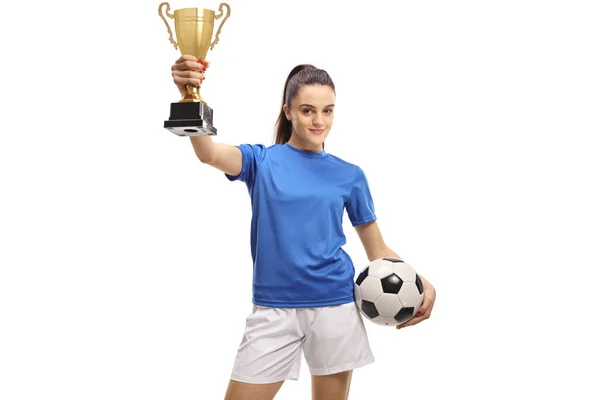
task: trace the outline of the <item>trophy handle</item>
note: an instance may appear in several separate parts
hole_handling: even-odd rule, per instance
[[[168,2],[164,2],[159,5],[158,12],[159,16],[161,17],[165,24],[168,30],[169,36],[170,34],[169,40],[177,50],[178,46],[177,42],[173,39],[173,35],[170,27],[162,12],[162,8],[166,5],[166,9],[165,12],[166,16],[170,18],[170,19],[174,19],[174,15],[169,12],[170,10],[170,6]]]
[[[216,33],[214,41],[211,43],[210,48],[212,50],[214,46],[218,43],[219,39],[219,35],[222,28],[225,22],[229,17],[230,15],[230,8],[228,4],[226,3],[221,3],[219,6],[219,14],[215,15],[215,20],[216,20],[220,19],[223,15],[223,7],[226,7],[227,11],[227,12],[223,20],[222,20]]]

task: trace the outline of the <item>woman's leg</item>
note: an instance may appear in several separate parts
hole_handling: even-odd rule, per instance
[[[247,317],[246,328],[237,353],[225,397],[226,400],[272,400],[286,379],[298,380],[301,363],[302,345],[304,334],[300,328],[295,309],[274,308],[258,306],[253,306],[253,312]]]
[[[230,380],[225,396],[225,400],[272,400],[283,384],[283,381],[267,384],[253,384]]]
[[[346,371],[329,375],[312,375],[312,400],[347,400],[351,382],[352,375],[352,371]]]
[[[355,303],[351,302],[342,305],[317,308],[304,344],[303,349],[312,377],[313,400],[347,400],[353,370],[375,362],[370,346],[366,330],[360,313]],[[307,314],[313,314],[312,310],[307,310]]]

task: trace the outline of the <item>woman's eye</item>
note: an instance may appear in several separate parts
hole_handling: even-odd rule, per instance
[[[325,114],[329,114],[333,111],[331,109],[327,109],[325,110],[324,111]]]
[[[302,110],[303,114],[308,114],[312,111],[309,109],[306,109]]]

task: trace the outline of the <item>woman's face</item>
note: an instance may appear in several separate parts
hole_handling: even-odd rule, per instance
[[[292,133],[289,143],[295,147],[308,151],[321,151],[323,148],[323,144],[329,133],[332,125],[334,116],[335,96],[334,90],[330,86],[324,85],[309,85],[301,87],[296,97],[292,99],[290,108],[285,105],[283,106],[286,117],[291,121],[293,126]]]

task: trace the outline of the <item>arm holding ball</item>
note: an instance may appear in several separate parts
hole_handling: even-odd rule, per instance
[[[402,258],[389,248],[385,242],[376,221],[355,226],[355,228],[364,248],[370,262],[380,258],[387,257]],[[423,303],[417,312],[415,317],[405,323],[396,326],[397,329],[417,324],[430,317],[436,298],[436,291],[432,284],[421,275],[419,275],[423,283],[424,291],[424,296]]]

